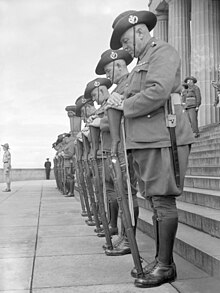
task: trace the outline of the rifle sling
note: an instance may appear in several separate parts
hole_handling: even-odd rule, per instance
[[[168,125],[168,129],[170,134],[171,146],[172,157],[174,170],[175,179],[177,187],[178,189],[180,186],[180,170],[179,165],[178,152],[176,138],[175,127],[177,126],[172,126]],[[174,106],[172,105],[171,96],[168,101],[167,106],[168,115],[175,115],[174,110]]]

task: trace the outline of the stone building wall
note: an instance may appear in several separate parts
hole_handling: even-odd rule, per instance
[[[211,84],[211,80],[217,80],[218,76],[218,68],[220,64],[220,0],[150,0],[148,3],[150,11],[156,13],[158,21],[153,33],[157,37],[166,41],[173,45],[178,51],[180,55],[182,63],[181,74],[183,80],[186,76],[191,75],[195,76],[198,81],[197,85],[200,87],[202,96],[202,104],[199,111],[199,125],[202,126],[213,123],[220,122],[220,109],[213,106],[216,95],[215,91]]]

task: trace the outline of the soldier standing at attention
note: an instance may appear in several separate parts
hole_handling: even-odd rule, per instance
[[[49,180],[50,178],[51,165],[51,161],[50,163],[49,158],[47,158],[45,163],[44,164],[46,176],[46,179]]]
[[[101,56],[96,68],[96,74],[101,75],[106,74],[106,77],[110,79],[112,83],[117,85],[113,92],[123,94],[127,84],[127,79],[129,74],[127,66],[132,62],[133,58],[129,53],[124,50],[115,50],[107,49]],[[130,152],[129,154],[127,154],[129,165],[130,177],[133,201],[135,223],[134,232],[136,229],[137,220],[139,212],[137,198],[137,191],[136,187],[137,183],[137,179],[134,173],[133,168],[132,156]],[[111,256],[117,256],[126,254],[131,253],[127,237],[125,236],[123,231],[122,235],[120,234],[113,245],[114,250],[106,250],[105,253]],[[126,178],[124,151],[123,138],[121,141],[119,148],[119,159],[122,171],[124,175],[124,185],[127,193],[127,187]],[[104,115],[100,122],[101,131],[109,132],[108,118],[107,115]],[[118,205],[116,201],[114,217],[118,217]]]
[[[3,169],[4,179],[6,183],[7,186],[6,189],[2,190],[5,192],[10,192],[11,190],[11,174],[10,176],[11,170],[11,155],[9,151],[9,145],[10,144],[6,143],[2,145],[4,151],[3,158]]]
[[[75,151],[74,137],[69,134],[65,137],[64,138],[64,144],[63,155],[64,161],[65,175],[65,179],[66,193],[65,197],[74,197],[74,192],[75,178],[74,173],[75,175],[75,163],[74,159]]]
[[[103,165],[104,170],[105,178],[102,179],[106,182],[102,182],[102,187],[105,183],[106,193],[107,197],[109,206],[110,214],[110,225],[109,232],[110,230],[110,235],[114,235],[118,234],[117,220],[118,214],[118,210],[117,195],[115,189],[113,180],[110,174],[109,161],[108,163],[107,155],[110,151],[111,145],[111,141],[110,132],[100,128],[100,124],[101,120],[104,115],[104,107],[106,103],[109,96],[108,90],[112,85],[110,79],[104,78],[96,78],[88,83],[85,89],[84,96],[87,100],[91,99],[97,103],[100,107],[96,112],[97,117],[89,124],[95,127],[99,127],[101,131],[101,135],[103,144],[103,161],[104,167]],[[101,231],[99,234],[102,235]],[[104,236],[104,231],[103,234]]]
[[[184,81],[187,85],[187,86],[184,91],[183,89],[182,96],[182,102],[183,104],[189,119],[194,134],[196,138],[200,136],[198,126],[198,113],[199,107],[201,104],[201,95],[199,87],[196,85],[197,81],[197,79],[192,76],[188,76],[190,77],[186,77]]]
[[[127,149],[131,151],[137,176],[142,180],[144,188],[144,197],[150,201],[154,213],[153,222],[156,238],[156,255],[155,260],[144,268],[144,277],[136,277],[134,286],[141,287],[155,287],[165,283],[174,281],[176,277],[176,268],[173,258],[173,247],[178,224],[178,214],[176,204],[176,197],[182,194],[185,173],[191,144],[195,142],[188,118],[181,105],[180,58],[176,50],[169,44],[151,37],[150,32],[155,26],[157,21],[156,15],[148,11],[135,11],[132,13],[128,13],[119,18],[113,30],[110,43],[111,49],[115,50],[122,47],[134,57],[138,58],[138,62],[129,75],[126,89],[123,95],[114,92],[107,100],[112,106],[122,110],[125,118],[126,144]],[[136,276],[134,268],[131,275]]]

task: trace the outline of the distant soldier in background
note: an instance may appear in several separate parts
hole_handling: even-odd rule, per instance
[[[49,158],[47,158],[45,163],[44,164],[46,176],[46,179],[49,180],[50,178],[51,165],[51,161],[50,163]]]
[[[199,107],[201,104],[201,95],[199,87],[195,84],[197,83],[197,79],[192,76],[188,76],[190,77],[186,77],[184,81],[187,85],[183,91],[182,92],[182,103],[188,115],[189,121],[190,121],[193,132],[196,138],[200,136],[198,126],[198,113]]]
[[[213,80],[211,83],[213,87],[214,87],[216,91],[216,95],[214,105],[212,106],[217,107],[219,108],[220,106],[219,102],[220,98],[220,64],[219,64],[217,72],[217,80]]]
[[[9,151],[9,145],[10,144],[6,143],[2,145],[4,151],[3,158],[3,169],[4,179],[6,183],[7,186],[5,190],[2,191],[6,192],[10,192],[11,190],[11,175],[10,177],[11,169],[11,155]]]

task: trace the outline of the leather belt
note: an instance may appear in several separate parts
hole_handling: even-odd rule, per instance
[[[8,161],[3,162],[6,163],[8,163]]]

